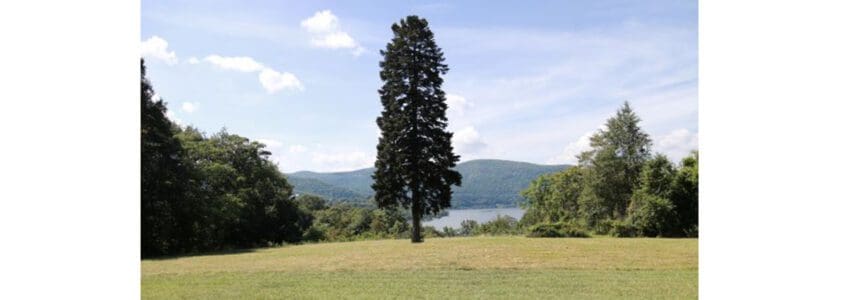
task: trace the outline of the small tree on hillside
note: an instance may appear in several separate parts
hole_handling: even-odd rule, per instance
[[[377,148],[373,189],[375,193],[375,201],[379,207],[393,207],[399,205],[410,209],[412,214],[412,242],[421,242],[421,217],[426,214],[435,214],[451,205],[451,185],[461,185],[461,175],[453,169],[460,157],[453,153],[451,142],[452,133],[445,130],[447,125],[445,95],[441,88],[444,79],[440,77],[448,71],[442,51],[436,44],[426,20],[415,16],[409,16],[392,25],[394,36],[382,54],[380,77],[384,83],[379,92],[383,110],[377,121],[381,134]]]

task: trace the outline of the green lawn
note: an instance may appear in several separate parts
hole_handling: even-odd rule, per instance
[[[428,239],[423,244],[412,244],[407,240],[387,240],[314,244],[261,249],[237,253],[142,261],[142,299],[183,298],[371,298],[659,298],[697,298],[698,284],[698,243],[696,239],[658,239],[654,238],[624,239],[601,237],[586,239],[539,239],[519,237],[472,237],[464,238]]]

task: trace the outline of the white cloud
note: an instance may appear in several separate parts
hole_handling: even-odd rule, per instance
[[[563,150],[560,154],[552,158],[547,161],[548,164],[574,164],[578,163],[577,156],[581,153],[590,149],[590,140],[591,136],[596,132],[591,131],[586,133],[580,137],[575,141],[568,144]]]
[[[253,72],[262,70],[265,67],[262,64],[249,57],[244,56],[236,57],[225,57],[217,55],[210,55],[203,59],[220,68],[224,69],[237,71],[244,72]]]
[[[199,59],[195,57],[192,57],[188,59],[185,61],[189,64],[196,64],[200,63],[200,61]]]
[[[196,102],[195,103],[189,102],[183,102],[181,106],[181,110],[185,111],[183,112],[191,113],[195,112],[200,107],[200,103]]]
[[[324,36],[314,37],[311,42],[313,46],[323,48],[332,49],[349,48],[353,48],[357,47],[357,44],[353,38],[344,32],[337,32],[333,33],[330,33]]]
[[[455,132],[452,138],[452,140],[456,152],[460,154],[472,154],[477,152],[486,147],[486,143],[484,143],[476,129],[472,126],[468,126]]]
[[[150,99],[152,102],[156,102],[160,100],[161,100],[161,96],[157,93],[153,93]]]
[[[308,32],[313,35],[310,42],[313,47],[329,49],[352,49],[351,55],[358,56],[366,52],[366,49],[361,46],[358,42],[347,33],[340,28],[339,20],[330,10],[318,11],[311,17],[306,19],[301,22],[301,26]]]
[[[250,57],[245,56],[229,57],[217,55],[208,55],[203,60],[223,69],[242,72],[253,72],[260,71],[258,76],[260,84],[264,87],[267,92],[272,94],[282,90],[297,91],[303,91],[303,86],[299,79],[294,74],[287,72],[279,72],[270,68]],[[194,64],[199,62],[196,58],[190,58],[189,62]]]
[[[469,102],[466,98],[460,95],[454,94],[446,94],[446,103],[448,106],[448,110],[452,113],[457,116],[463,116],[467,108],[474,106],[473,103]]]
[[[168,42],[165,40],[157,36],[153,36],[145,41],[141,42],[141,55],[144,57],[148,57],[157,59],[161,60],[170,65],[173,65],[177,63],[177,59],[176,55],[174,51],[168,51]]]
[[[689,130],[683,128],[674,130],[669,133],[658,138],[658,139],[655,143],[655,147],[656,151],[666,154],[673,162],[677,162],[687,155],[690,151],[698,149],[698,134],[690,132]]]
[[[338,29],[338,18],[332,14],[330,10],[326,10],[317,12],[311,17],[302,21],[301,26],[310,32],[322,33],[323,32],[330,32],[334,31]]]
[[[316,152],[312,153],[312,162],[318,165],[321,170],[336,171],[346,171],[369,167],[373,166],[376,158],[361,151],[353,151],[355,152],[333,153],[324,153]]]
[[[296,76],[294,74],[286,72],[281,73],[269,68],[265,68],[259,75],[259,80],[263,87],[270,93],[275,93],[281,90],[285,89],[290,91],[295,90],[303,90],[303,86]]]

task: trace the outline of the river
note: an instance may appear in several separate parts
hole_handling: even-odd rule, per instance
[[[489,209],[454,209],[448,210],[448,214],[449,215],[421,223],[425,226],[433,226],[438,230],[442,230],[446,226],[457,229],[459,228],[463,220],[475,220],[480,224],[495,219],[497,215],[510,216],[518,220],[522,217],[525,211],[520,208],[491,208]]]

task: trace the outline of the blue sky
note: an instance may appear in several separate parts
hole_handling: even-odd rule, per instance
[[[391,38],[390,25],[411,13],[427,18],[451,70],[445,77],[444,89],[449,96],[449,127],[455,134],[453,142],[463,161],[480,158],[497,158],[545,164],[577,162],[573,156],[588,147],[588,138],[627,99],[642,119],[642,127],[653,137],[653,150],[678,159],[692,149],[697,149],[698,100],[697,1],[569,1],[536,3],[528,1],[232,1],[143,1],[142,6],[142,52],[148,68],[148,75],[160,97],[167,101],[171,119],[213,133],[224,127],[230,131],[266,143],[281,170],[341,171],[373,166],[378,133],[375,121],[381,109],[377,91],[381,84],[378,77],[379,52]]]

